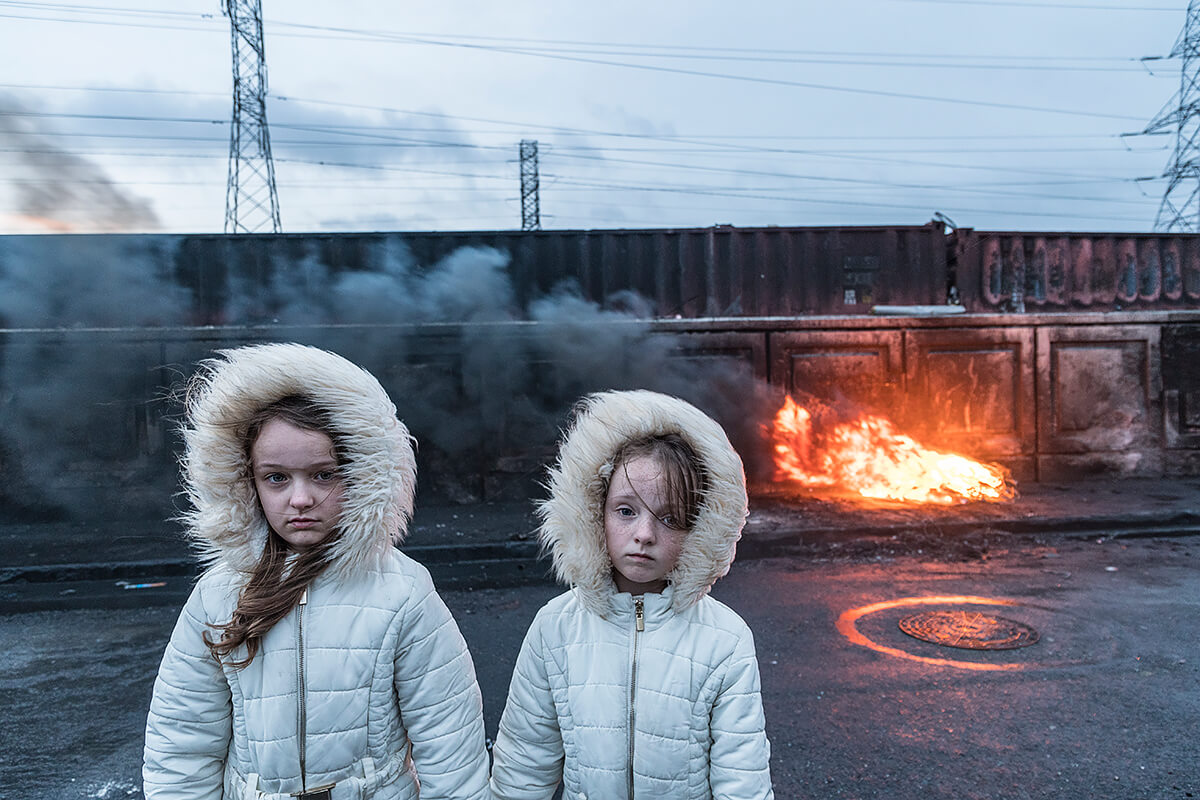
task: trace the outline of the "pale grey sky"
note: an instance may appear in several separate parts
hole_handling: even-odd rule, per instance
[[[1151,231],[1165,182],[1153,179],[1168,165],[1174,138],[1136,136],[1179,89],[1179,61],[1140,59],[1168,55],[1185,21],[1186,3],[1157,0],[857,0],[838,4],[805,0],[538,2],[381,3],[262,0],[270,92],[268,107],[283,228],[286,232],[383,230],[508,229],[520,227],[517,145],[522,138],[540,142],[542,227],[571,228],[923,224],[940,211],[961,226],[995,230]],[[231,87],[229,25],[217,0],[0,2],[0,234],[60,229],[218,232],[224,223]]]

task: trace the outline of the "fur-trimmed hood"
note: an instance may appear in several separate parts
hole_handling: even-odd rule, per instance
[[[192,506],[180,516],[206,565],[224,564],[242,573],[251,571],[264,549],[269,529],[257,498],[243,442],[247,421],[262,408],[288,395],[302,395],[326,410],[345,454],[345,497],[338,525],[341,534],[333,548],[327,574],[342,578],[372,566],[405,535],[412,514],[416,472],[413,440],[384,389],[370,373],[338,355],[310,346],[282,342],[218,351],[218,357],[204,361],[189,384],[182,432],[186,449],[181,460],[184,493]]]
[[[549,498],[538,505],[540,541],[551,552],[557,577],[575,588],[588,609],[608,617],[616,591],[603,526],[605,479],[611,473],[613,457],[626,442],[652,435],[677,434],[690,443],[702,462],[708,483],[694,527],[687,535],[675,568],[667,577],[674,588],[672,605],[680,611],[697,602],[730,567],[749,510],[742,462],[718,423],[685,401],[647,390],[600,392],[582,400],[548,477]]]

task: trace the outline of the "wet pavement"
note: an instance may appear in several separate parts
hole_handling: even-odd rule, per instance
[[[932,510],[864,509],[831,498],[759,496],[733,569],[713,594],[739,612],[756,632],[777,797],[930,800],[941,798],[1092,798],[1116,800],[1200,797],[1200,749],[1194,742],[1200,699],[1200,479],[1177,481],[1126,481],[1026,488],[1017,504]],[[186,568],[172,576],[166,566],[181,557],[178,541],[121,534],[115,543],[95,532],[90,561],[68,559],[71,547],[1,528],[7,582],[0,583],[5,605],[0,623],[0,799],[138,798],[142,727],[157,664],[190,579]],[[533,561],[532,520],[525,508],[505,506],[420,511],[407,549],[430,566],[472,649],[484,696],[488,735],[494,735],[520,639],[538,607],[560,590],[545,579],[545,563]],[[900,620],[922,611],[950,611],[1011,620],[1037,631],[1037,643],[1012,650],[967,650],[914,639],[899,628]],[[114,588],[117,581],[165,584],[147,589]]]

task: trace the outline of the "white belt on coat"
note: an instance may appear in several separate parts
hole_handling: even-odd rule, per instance
[[[330,800],[365,800],[380,786],[393,780],[405,768],[407,760],[406,754],[393,757],[383,770],[376,770],[373,759],[366,757],[360,760],[363,775],[347,777],[330,787]],[[271,793],[258,790],[259,775],[254,773],[244,776],[234,768],[227,770],[226,776],[229,783],[227,797],[243,800],[293,800],[296,795],[290,792]]]

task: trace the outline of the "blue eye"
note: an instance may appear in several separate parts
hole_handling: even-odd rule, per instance
[[[315,480],[322,482],[327,482],[335,480],[338,476],[336,472],[331,470],[324,470],[315,475]]]
[[[282,473],[272,473],[263,477],[263,481],[269,484],[276,484],[285,482],[288,479]]]

